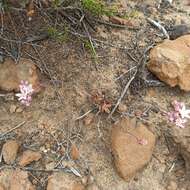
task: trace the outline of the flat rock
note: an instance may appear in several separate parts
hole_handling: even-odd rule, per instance
[[[10,164],[11,164],[15,161],[19,147],[19,144],[14,140],[10,140],[8,141],[3,145],[2,152],[3,158],[5,162],[5,163]]]
[[[25,150],[27,151],[23,152],[23,154],[20,159],[19,164],[21,166],[25,166],[29,164],[34,161],[37,161],[42,158],[42,157],[41,153],[32,151],[30,150]]]
[[[123,119],[119,122],[113,126],[112,130],[111,139],[112,152],[113,152],[115,166],[119,174],[124,180],[128,181],[132,178],[141,170],[147,165],[151,158],[152,154],[155,144],[155,137],[153,133],[148,130],[145,126],[140,123],[137,123],[135,118],[133,119]],[[147,143],[141,144],[142,140],[146,142]]]
[[[159,79],[172,87],[179,86],[182,90],[186,91],[190,91],[190,79],[189,81],[190,75],[190,35],[186,35],[171,41],[173,40],[166,40],[162,43],[153,48],[150,53],[150,60],[147,66],[150,71],[156,75]]]
[[[57,173],[53,174],[53,175],[49,177],[48,183],[47,190],[83,190],[86,188],[83,185],[78,182],[73,178],[69,175],[62,173]]]
[[[35,65],[32,60],[21,58],[17,64],[11,59],[7,59],[3,62],[5,63],[0,64],[0,88],[1,90],[10,91],[19,91],[19,85],[21,81],[22,80],[27,81],[32,85],[34,89],[38,89],[39,87],[39,78],[37,74],[37,69]]]
[[[24,171],[18,170],[20,169],[15,170],[9,169],[5,169],[0,172],[0,188],[1,186],[3,190],[35,190],[35,188],[31,183],[28,178],[28,173]]]

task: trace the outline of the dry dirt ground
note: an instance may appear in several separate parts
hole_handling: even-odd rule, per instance
[[[97,92],[104,93],[107,99],[114,105],[119,97],[124,87],[133,74],[133,70],[126,72],[131,68],[136,65],[146,48],[151,46],[155,43],[161,42],[163,38],[160,32],[146,21],[146,17],[150,17],[161,22],[167,27],[177,24],[185,23],[190,24],[189,16],[190,12],[190,8],[184,5],[185,1],[174,1],[173,6],[157,8],[157,2],[147,1],[140,2],[129,0],[127,10],[137,9],[139,13],[137,18],[132,18],[132,22],[137,29],[124,29],[116,28],[102,24],[94,26],[97,31],[92,34],[93,38],[100,39],[94,43],[97,54],[97,62],[95,62],[89,49],[86,49],[84,43],[72,36],[66,41],[62,43],[54,39],[48,39],[35,43],[34,48],[26,44],[19,50],[19,56],[32,59],[38,67],[43,88],[41,92],[34,96],[31,106],[26,108],[22,107],[17,100],[10,100],[0,96],[0,131],[2,134],[25,120],[26,123],[21,127],[0,138],[0,150],[5,142],[9,139],[16,139],[21,145],[17,160],[23,151],[29,149],[41,152],[43,156],[41,160],[30,165],[28,169],[31,182],[36,185],[38,190],[45,190],[47,185],[48,177],[54,172],[50,164],[58,167],[61,172],[71,173],[73,177],[80,181],[80,177],[76,176],[76,173],[64,168],[64,165],[70,165],[78,171],[82,177],[89,175],[93,177],[93,182],[102,190],[160,190],[169,189],[168,185],[175,183],[179,186],[175,189],[184,190],[188,190],[188,177],[185,173],[185,168],[183,159],[172,149],[172,145],[166,133],[167,123],[157,108],[167,109],[172,99],[177,99],[183,101],[188,105],[190,105],[189,94],[181,92],[178,88],[170,88],[162,84],[143,68],[142,71],[132,83],[121,103],[126,106],[126,110],[118,110],[113,114],[112,119],[108,119],[108,113],[97,113],[96,107],[90,97]],[[157,137],[157,141],[152,159],[148,166],[132,180],[128,183],[119,177],[114,167],[110,144],[110,135],[112,124],[121,117],[126,116],[136,116],[152,130]],[[12,30],[17,31],[17,37],[25,36],[33,34],[38,35],[39,29],[44,27],[43,22],[38,22],[39,17],[34,17],[31,22],[26,22],[26,18],[12,15],[11,21],[14,26]],[[70,152],[72,144],[77,147],[80,155],[80,159],[74,162],[70,157]],[[6,46],[9,43],[14,53],[14,49],[19,44],[1,39],[1,43]],[[19,112],[10,113],[10,107],[15,104],[17,108],[21,108]],[[93,109],[92,113],[83,118],[76,119],[88,111]],[[5,31],[8,33],[10,29],[6,29],[6,22],[4,23]],[[2,160],[0,167],[6,167]],[[10,32],[10,40],[12,37],[12,32]],[[45,75],[44,71],[49,72]],[[27,28],[27,32],[23,30]]]

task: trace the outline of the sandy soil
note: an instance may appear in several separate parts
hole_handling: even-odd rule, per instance
[[[132,83],[130,88],[123,100],[122,104],[127,106],[127,111],[121,113],[117,111],[113,114],[113,119],[107,119],[108,113],[98,113],[90,97],[97,92],[103,92],[112,104],[114,105],[119,97],[122,90],[129,79],[133,75],[132,71],[124,75],[118,80],[115,79],[137,64],[135,61],[130,58],[129,53],[137,60],[141,57],[141,53],[149,46],[155,43],[162,41],[161,33],[146,21],[146,16],[150,16],[163,22],[166,26],[172,24],[190,23],[189,14],[190,7],[182,5],[185,2],[175,1],[173,7],[157,9],[154,4],[146,0],[144,4],[137,1],[130,1],[128,10],[132,10],[135,7],[139,12],[139,18],[135,18],[133,22],[138,26],[139,30],[119,29],[103,25],[96,25],[97,33],[92,34],[94,38],[100,39],[103,43],[99,43],[95,44],[97,52],[98,62],[95,63],[89,50],[84,48],[84,44],[72,36],[67,42],[61,43],[53,39],[49,39],[38,43],[41,47],[36,47],[38,55],[30,45],[22,47],[20,56],[33,59],[42,72],[45,64],[50,74],[53,82],[50,81],[49,77],[39,70],[43,90],[33,98],[32,106],[25,108],[22,107],[17,100],[10,100],[0,97],[0,132],[3,133],[22,122],[27,121],[24,125],[16,130],[0,139],[0,148],[9,139],[15,139],[22,145],[18,157],[24,149],[29,149],[38,151],[43,154],[43,159],[33,164],[31,167],[41,169],[46,169],[47,164],[52,162],[56,164],[62,159],[68,163],[70,149],[72,144],[76,144],[80,154],[80,160],[72,164],[82,176],[91,174],[100,190],[165,190],[168,185],[171,181],[177,183],[180,190],[189,188],[183,159],[173,150],[165,129],[168,127],[165,119],[156,108],[157,106],[166,109],[169,105],[172,99],[177,99],[189,104],[189,94],[181,92],[176,88],[172,89],[166,86],[155,86],[149,87],[150,83],[145,84],[140,77],[145,77],[158,81],[144,69],[137,79]],[[157,135],[157,142],[151,162],[135,179],[128,183],[121,179],[116,172],[113,162],[110,146],[110,135],[112,124],[123,116],[128,115],[134,116],[143,111],[148,110],[145,115],[140,115],[140,119]],[[42,190],[46,189],[48,176],[53,172],[46,172],[30,171],[40,181],[35,181],[31,175],[31,182],[35,182],[38,190]],[[21,30],[28,26],[28,31],[24,34],[19,30],[20,35],[26,36],[31,33],[37,34],[36,28],[41,28],[41,25],[36,26],[37,18],[34,17],[31,23],[26,23]],[[93,109],[93,121],[87,125],[85,123],[85,118],[76,120],[76,118]],[[11,105],[15,105],[24,110],[19,113],[10,113],[10,109]],[[12,17],[13,21],[16,23],[20,22],[20,18]],[[34,25],[35,30],[31,30]],[[14,43],[11,44],[15,47]]]

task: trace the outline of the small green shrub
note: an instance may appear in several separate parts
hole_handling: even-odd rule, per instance
[[[84,46],[87,51],[89,51],[89,52],[91,55],[93,61],[97,64],[98,62],[98,58],[96,52],[96,51],[89,40],[86,40],[82,39]]]
[[[84,9],[88,11],[92,14],[97,16],[104,15],[110,16],[114,15],[116,11],[114,10],[116,9],[109,7],[111,8],[107,7],[106,6],[106,5],[104,1],[100,0],[81,0],[82,6]]]
[[[60,42],[64,42],[68,40],[68,31],[67,27],[64,27],[64,30],[62,32],[58,31],[55,27],[49,27],[47,30],[48,35],[52,38]]]
[[[60,5],[61,7],[61,5],[63,2],[63,0],[53,0],[52,3],[52,4],[54,8],[58,8]]]

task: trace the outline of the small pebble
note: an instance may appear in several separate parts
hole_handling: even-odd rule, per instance
[[[127,106],[123,104],[119,104],[118,108],[119,112],[126,112],[127,110]]]
[[[11,105],[9,110],[11,114],[15,113],[16,111],[16,107],[17,109],[16,105]]]
[[[167,187],[167,190],[177,190],[178,186],[177,188],[177,183],[174,181],[170,181]]]
[[[19,107],[16,109],[16,113],[20,113],[23,112],[23,108]]]
[[[94,118],[94,114],[91,113],[89,114],[84,118],[84,122],[85,126],[87,126],[91,124],[93,122]]]
[[[88,181],[88,176],[85,176],[81,178],[81,181],[83,185],[87,185]]]
[[[71,158],[74,160],[78,160],[80,156],[79,151],[76,145],[74,144],[72,144],[71,149]]]
[[[88,183],[90,184],[94,183],[94,178],[91,174],[88,179]]]

